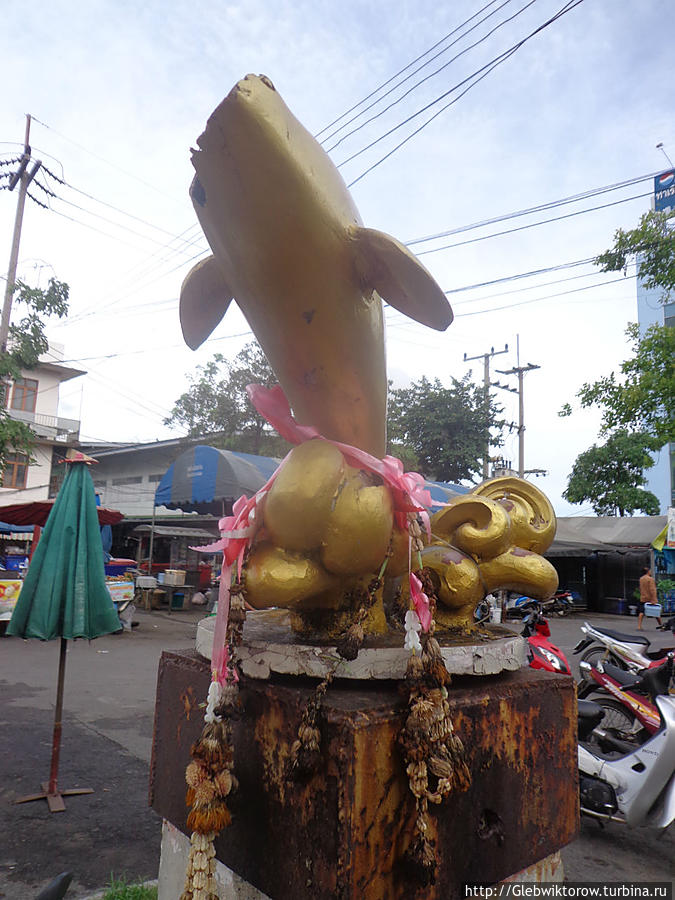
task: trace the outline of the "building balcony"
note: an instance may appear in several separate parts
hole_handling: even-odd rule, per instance
[[[24,422],[30,426],[39,438],[63,442],[68,442],[79,439],[80,421],[37,413],[8,409],[7,411],[10,417],[18,421]]]

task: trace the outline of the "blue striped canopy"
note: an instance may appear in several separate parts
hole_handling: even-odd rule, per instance
[[[155,506],[222,515],[234,501],[243,495],[250,496],[262,487],[277,468],[279,461],[273,458],[219,449],[204,445],[198,445],[182,453],[164,474],[155,492]]]

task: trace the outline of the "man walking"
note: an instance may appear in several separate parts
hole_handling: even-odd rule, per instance
[[[642,630],[642,623],[645,612],[645,603],[658,603],[655,579],[652,576],[650,567],[644,567],[642,575],[639,580],[640,599],[639,603],[638,630]],[[662,626],[661,616],[657,617],[658,625]]]

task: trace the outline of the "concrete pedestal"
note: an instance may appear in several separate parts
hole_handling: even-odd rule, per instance
[[[495,676],[455,678],[450,693],[453,722],[466,748],[473,784],[467,792],[453,795],[431,811],[431,829],[439,863],[436,885],[422,889],[408,879],[400,864],[413,830],[414,804],[396,742],[404,717],[404,704],[397,682],[335,682],[326,693],[321,724],[323,768],[305,785],[285,781],[286,765],[305,704],[316,682],[296,677],[264,681],[246,679],[241,686],[244,714],[234,729],[235,771],[241,786],[230,802],[234,822],[216,839],[217,859],[251,887],[276,900],[435,898],[461,898],[464,883],[493,884],[531,867],[552,877],[557,851],[576,836],[578,815],[576,761],[576,704],[572,679],[524,669]],[[203,723],[202,703],[209,684],[209,664],[192,653],[164,653],[160,662],[152,762],[150,798],[153,808],[178,831],[186,832],[184,770]],[[224,896],[261,896],[234,892]]]

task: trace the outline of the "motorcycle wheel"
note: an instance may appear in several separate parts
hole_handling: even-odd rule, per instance
[[[613,734],[616,738],[634,745],[637,749],[649,735],[640,722],[629,709],[625,707],[618,701],[600,692],[587,698],[602,707],[604,714],[600,727]],[[616,749],[603,747],[601,742],[592,732],[588,742],[598,754],[604,758],[613,759],[620,757],[622,753]]]
[[[594,667],[598,661],[607,661],[616,666],[627,671],[627,667],[623,661],[612,653],[607,651],[605,647],[601,645],[593,645],[586,650],[581,657],[581,661],[587,662]]]
[[[479,603],[474,612],[474,621],[478,622],[482,622],[487,621],[490,617],[491,610],[490,605],[487,601],[484,600]]]

